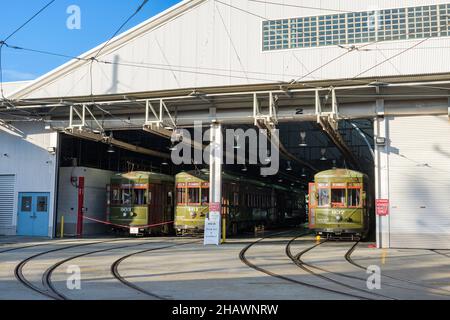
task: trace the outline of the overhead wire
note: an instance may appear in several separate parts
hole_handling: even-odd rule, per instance
[[[0,51],[3,46],[13,49],[22,50],[38,53],[73,59],[80,61],[87,61],[94,62],[93,58],[84,58],[46,51],[33,49],[10,45],[4,42],[0,47]],[[143,68],[167,71],[174,71],[171,67],[170,69],[164,68],[164,64],[153,64],[115,62],[100,60],[94,60],[100,63],[138,68]],[[222,76],[227,76],[235,78],[265,81],[271,81],[285,83],[285,81],[258,78],[254,77],[252,78],[233,75],[223,75],[214,73],[179,69],[175,71],[199,74],[224,77]],[[322,65],[305,75],[300,80],[330,64],[350,52],[357,51],[379,50],[377,49],[366,49],[362,50],[362,48],[375,44],[380,41],[374,41],[376,42],[369,43],[359,47],[355,47],[354,50],[348,50],[344,53]],[[391,57],[386,59],[374,66],[360,73],[357,77],[377,67],[382,64],[391,60],[407,51],[415,49],[419,45],[427,40],[428,38]],[[111,40],[135,14],[140,11],[147,1],[144,1],[132,16],[116,31],[114,36],[109,40],[105,44],[97,53],[96,57]],[[214,1],[262,18],[266,20],[268,19],[245,10],[223,2],[219,0]],[[185,66],[177,66],[180,68],[190,68]],[[0,67],[1,65],[1,54],[0,56]],[[350,79],[350,81],[355,81],[355,79]],[[208,68],[199,68],[202,69],[210,69]],[[92,79],[91,81],[91,88],[92,86]],[[212,71],[215,68],[211,68]],[[223,69],[225,71],[229,71],[224,69]]]
[[[116,37],[126,24],[127,24],[142,10],[149,0],[143,0],[142,2],[136,10],[126,19],[114,33],[103,45],[96,53],[95,56],[91,57],[90,60],[91,60],[90,67],[90,80],[91,97],[93,94],[93,76],[92,72],[93,64],[96,60],[100,54],[109,44],[112,40],[112,39]]]
[[[238,60],[241,67],[248,81],[248,75],[245,71],[245,68],[243,64],[242,60],[236,47],[233,40],[229,30],[228,29],[221,12],[216,3],[214,3],[215,8],[217,11],[221,20],[222,24],[223,25],[229,39],[232,47]]]
[[[27,25],[32,21],[40,14],[44,11],[52,4],[57,0],[51,0],[28,19],[22,24],[2,40],[0,40],[0,89],[1,95],[3,100],[7,100],[4,94],[3,81],[3,75],[2,56],[2,50],[7,41],[15,35]]]

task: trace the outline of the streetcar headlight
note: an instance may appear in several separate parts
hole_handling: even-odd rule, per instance
[[[340,222],[341,220],[342,222],[342,216],[341,215],[337,215],[336,217],[336,221]]]
[[[192,219],[196,218],[197,214],[195,212],[191,212],[191,214],[190,214]]]

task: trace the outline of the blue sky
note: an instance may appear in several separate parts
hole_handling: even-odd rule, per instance
[[[56,0],[53,4],[7,42],[9,44],[34,49],[55,52],[73,56],[77,56],[109,39],[117,29],[135,10],[141,4],[142,0]],[[66,62],[69,59],[3,48],[3,82],[14,81],[30,80],[38,77]],[[46,4],[50,0],[16,0],[12,1],[2,1],[0,8],[2,15],[0,22],[0,39],[3,39],[17,28]],[[175,4],[182,1],[178,0],[150,0],[141,12],[137,15],[124,27],[123,32]],[[67,28],[66,23],[70,15],[67,12],[67,8],[72,5],[79,6],[81,13],[81,30],[71,30]]]

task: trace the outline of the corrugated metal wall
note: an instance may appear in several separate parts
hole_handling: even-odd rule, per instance
[[[389,154],[389,177],[390,217],[390,247],[450,249],[450,124],[448,116],[417,116],[415,117],[401,117],[389,119],[389,137],[390,141]]]
[[[15,175],[0,175],[0,230],[4,230],[9,229],[13,227],[14,203],[15,179]]]
[[[16,231],[16,225],[18,193],[23,192],[33,192],[50,193],[49,206],[49,236],[51,235],[53,227],[54,200],[55,190],[56,155],[50,154],[47,149],[50,147],[57,147],[58,133],[45,130],[43,122],[24,122],[13,124],[18,129],[18,133],[0,129],[0,175],[15,175],[15,182],[13,218],[13,227],[9,229],[0,229],[0,234],[14,235]]]

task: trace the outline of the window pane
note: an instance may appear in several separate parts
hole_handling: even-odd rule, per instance
[[[134,191],[134,204],[137,205],[146,205],[147,203],[147,194],[145,189],[136,189],[132,190]]]
[[[353,207],[359,207],[360,205],[360,189],[349,189],[348,192],[348,206]]]
[[[42,196],[44,197],[37,197],[37,212],[47,212],[48,210],[48,197],[46,196]]]
[[[120,192],[121,190],[117,188],[113,188],[115,189],[112,189],[112,196],[111,201],[112,199],[112,204],[120,204],[121,202],[121,196]]]
[[[131,190],[124,190],[126,189],[122,190],[122,204],[126,205],[130,205],[131,204],[131,200],[132,196]]]
[[[239,206],[239,193],[235,192],[234,193],[233,205],[235,206]]]
[[[188,203],[191,204],[196,204],[200,203],[200,197],[199,199],[200,193],[200,189],[198,188],[189,188],[188,195]]]
[[[173,205],[173,192],[171,191],[169,191],[167,195],[167,205],[169,206]]]
[[[28,196],[26,197],[22,197],[21,206],[21,211],[24,212],[31,212],[32,204],[32,197],[28,197]]]
[[[186,203],[186,189],[184,188],[178,188],[177,191],[177,202],[178,204],[182,204]]]
[[[321,206],[328,206],[329,204],[329,189],[319,189],[318,196],[318,205]]]
[[[209,202],[209,188],[203,188],[202,191],[202,205],[207,205]]]
[[[345,206],[346,201],[345,200],[345,189],[332,189],[331,193],[332,201],[333,206]]]

